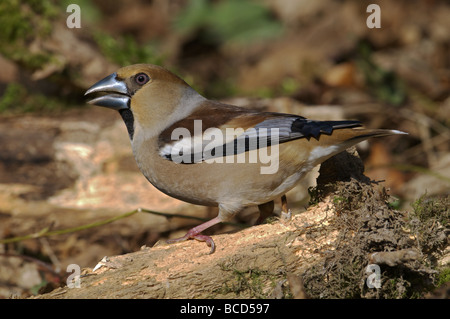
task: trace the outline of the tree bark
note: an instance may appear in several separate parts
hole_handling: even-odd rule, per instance
[[[294,217],[286,222],[278,221],[248,228],[238,232],[213,236],[217,246],[216,253],[209,255],[209,248],[204,243],[192,240],[175,244],[158,244],[151,248],[145,247],[139,251],[123,255],[110,257],[101,262],[102,266],[94,271],[90,269],[85,269],[80,282],[80,288],[70,288],[66,286],[36,297],[46,299],[75,298],[277,298],[304,295],[298,280],[300,274],[323,257],[322,253],[333,240],[335,233],[329,230],[327,219],[334,214],[333,204],[327,199],[321,203]]]

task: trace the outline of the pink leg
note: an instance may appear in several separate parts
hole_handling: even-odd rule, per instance
[[[210,254],[214,253],[215,249],[215,245],[213,240],[210,236],[204,235],[199,234],[206,229],[221,222],[222,221],[218,216],[214,218],[189,230],[184,236],[179,238],[174,239],[170,239],[166,242],[169,243],[174,243],[184,241],[190,239],[195,239],[199,241],[204,241],[211,249],[209,254]]]

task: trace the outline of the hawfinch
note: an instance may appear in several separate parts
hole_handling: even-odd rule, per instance
[[[279,198],[295,186],[304,175],[317,165],[334,155],[370,137],[374,137],[405,133],[396,130],[362,129],[359,121],[313,121],[297,115],[256,111],[206,99],[180,78],[164,68],[148,64],[138,64],[122,68],[98,82],[88,89],[85,95],[98,94],[88,103],[115,109],[121,114],[127,128],[134,156],[140,170],[152,185],[167,195],[193,204],[219,207],[218,216],[190,230],[181,238],[169,240],[175,242],[193,239],[206,242],[213,254],[215,246],[211,237],[201,234],[202,231],[218,223],[228,220],[245,207],[257,205],[262,217],[271,215],[274,205],[274,199]]]

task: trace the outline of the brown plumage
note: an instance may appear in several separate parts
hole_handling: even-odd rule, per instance
[[[243,208],[249,206],[259,206],[262,218],[273,212],[273,200],[279,198],[296,185],[301,178],[315,166],[347,148],[368,138],[405,133],[394,130],[374,130],[358,128],[361,124],[356,121],[312,121],[297,115],[254,111],[205,99],[181,79],[165,69],[154,65],[140,64],[126,67],[100,81],[89,89],[86,94],[98,93],[105,94],[91,100],[90,103],[115,109],[119,111],[128,129],[134,155],[139,168],[145,176],[156,188],[173,197],[194,204],[219,207],[219,213],[217,217],[192,229],[182,238],[169,240],[175,242],[192,238],[206,242],[214,252],[215,246],[212,238],[201,234],[203,230],[215,224],[228,220]]]

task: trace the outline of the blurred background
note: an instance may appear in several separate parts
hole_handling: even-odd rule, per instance
[[[359,146],[358,150],[365,164],[367,175],[387,188],[393,197],[391,204],[400,210],[408,210],[421,196],[446,198],[448,203],[450,182],[450,3],[443,0],[390,1],[312,0],[155,0],[33,1],[4,0],[0,5],[0,298],[24,297],[63,281],[68,263],[92,268],[104,256],[136,251],[143,245],[151,246],[160,239],[184,234],[186,228],[198,224],[198,220],[139,213],[103,226],[55,236],[21,240],[8,239],[85,225],[115,217],[140,207],[168,214],[180,214],[208,219],[215,216],[217,209],[194,206],[167,197],[152,187],[139,172],[133,159],[126,129],[119,115],[108,109],[87,105],[83,95],[88,87],[123,66],[138,63],[150,63],[164,66],[179,75],[206,97],[256,109],[297,114],[314,119],[358,119],[367,127],[403,130],[410,135],[371,140]],[[293,213],[299,213],[308,206],[308,187],[314,185],[317,170],[287,195]],[[367,21],[372,12],[365,12],[371,2],[380,6],[381,28],[368,28]],[[241,213],[234,222],[249,224],[255,221],[257,208]],[[226,225],[213,228],[212,233],[240,229]],[[78,20],[76,10],[67,10],[71,3],[78,4]]]

